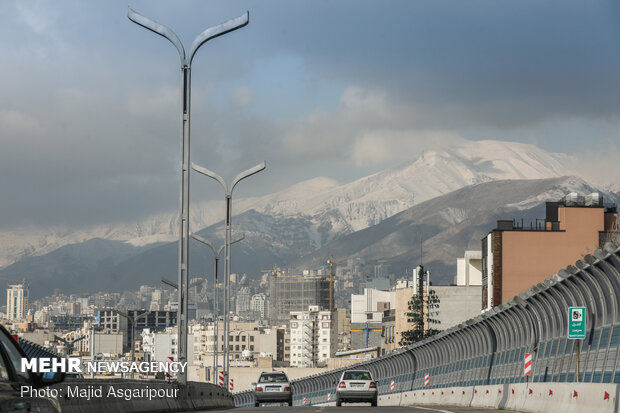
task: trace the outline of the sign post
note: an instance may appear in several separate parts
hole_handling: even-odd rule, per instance
[[[586,333],[586,307],[569,307],[568,312],[568,339],[580,340],[585,339]],[[577,341],[576,346],[577,346],[576,353],[576,381],[579,382],[579,369],[580,347],[580,341]]]

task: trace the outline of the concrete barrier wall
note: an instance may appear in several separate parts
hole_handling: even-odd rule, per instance
[[[163,412],[175,412],[210,409],[215,408],[234,408],[233,396],[227,391],[213,384],[192,382],[184,387],[175,382],[167,382],[156,380],[147,380],[106,379],[98,380],[83,379],[66,381],[51,387],[61,391],[58,398],[63,412],[74,413],[104,413],[117,412],[121,413],[140,412],[158,413]],[[126,391],[137,389],[151,389],[167,391],[167,396],[176,394],[176,397],[131,398],[127,400],[123,397],[107,397],[111,387],[115,392],[119,390]],[[75,397],[71,396],[68,390],[69,387],[87,390],[101,390],[102,397],[94,397],[90,399],[81,396]]]
[[[567,383],[520,383],[502,385],[424,389],[379,395],[378,406],[388,406],[437,405],[502,409],[536,413],[558,412],[565,413],[617,413],[619,406],[620,384]],[[334,401],[329,403],[311,403],[315,405],[335,405]]]

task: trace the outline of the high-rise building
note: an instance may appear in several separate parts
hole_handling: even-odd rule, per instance
[[[328,310],[321,310],[319,306],[310,306],[307,311],[296,311],[290,313],[291,359],[291,366],[296,367],[316,367],[330,358],[334,356],[338,349],[338,329],[337,312],[331,312]]]
[[[8,286],[7,291],[7,318],[11,321],[20,321],[26,316],[29,305],[29,289],[25,283],[21,283],[19,284],[13,284]]]
[[[242,313],[250,310],[251,298],[251,292],[249,287],[244,286],[240,287],[236,295],[236,314],[238,315]]]
[[[260,313],[261,320],[267,318],[266,298],[264,294],[256,294],[251,297],[250,306],[250,310],[256,312]]]
[[[305,276],[297,275],[295,276],[274,276],[270,277],[269,317],[271,325],[274,326],[289,322],[290,313],[296,311],[306,311],[311,306],[317,306],[323,308],[329,308],[329,279],[319,276]]]

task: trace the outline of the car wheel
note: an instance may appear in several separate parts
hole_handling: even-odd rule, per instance
[[[255,401],[254,406],[256,407],[260,407],[260,403],[257,401]]]
[[[376,407],[378,403],[377,404],[377,399],[375,396],[375,398],[371,400],[371,405],[372,407]]]
[[[342,400],[338,398],[337,400],[336,398],[336,406],[340,407],[341,405],[342,407]]]

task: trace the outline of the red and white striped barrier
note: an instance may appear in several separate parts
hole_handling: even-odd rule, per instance
[[[390,390],[393,391],[395,390],[395,384],[394,380],[392,380],[390,386]]]
[[[229,381],[229,391],[232,392],[234,388],[234,379],[230,378]]]
[[[328,393],[327,400],[328,401],[332,400],[331,399],[331,393]]]
[[[306,401],[307,401],[305,396],[304,398],[303,396],[303,405],[305,406],[306,405]]]
[[[172,376],[171,374],[167,373],[166,372],[166,377],[169,378],[173,377]],[[171,362],[174,361],[174,358],[170,356],[168,358]],[[169,368],[170,364],[169,361],[168,363],[167,361],[166,363]]]
[[[224,375],[223,371],[220,371],[218,375],[218,385],[220,386],[224,386]]]
[[[430,384],[430,375],[427,373],[425,373],[425,380],[424,384],[425,386],[429,386]]]
[[[532,355],[529,353],[525,353],[524,362],[524,375],[528,376],[532,374],[531,370],[532,364]]]

